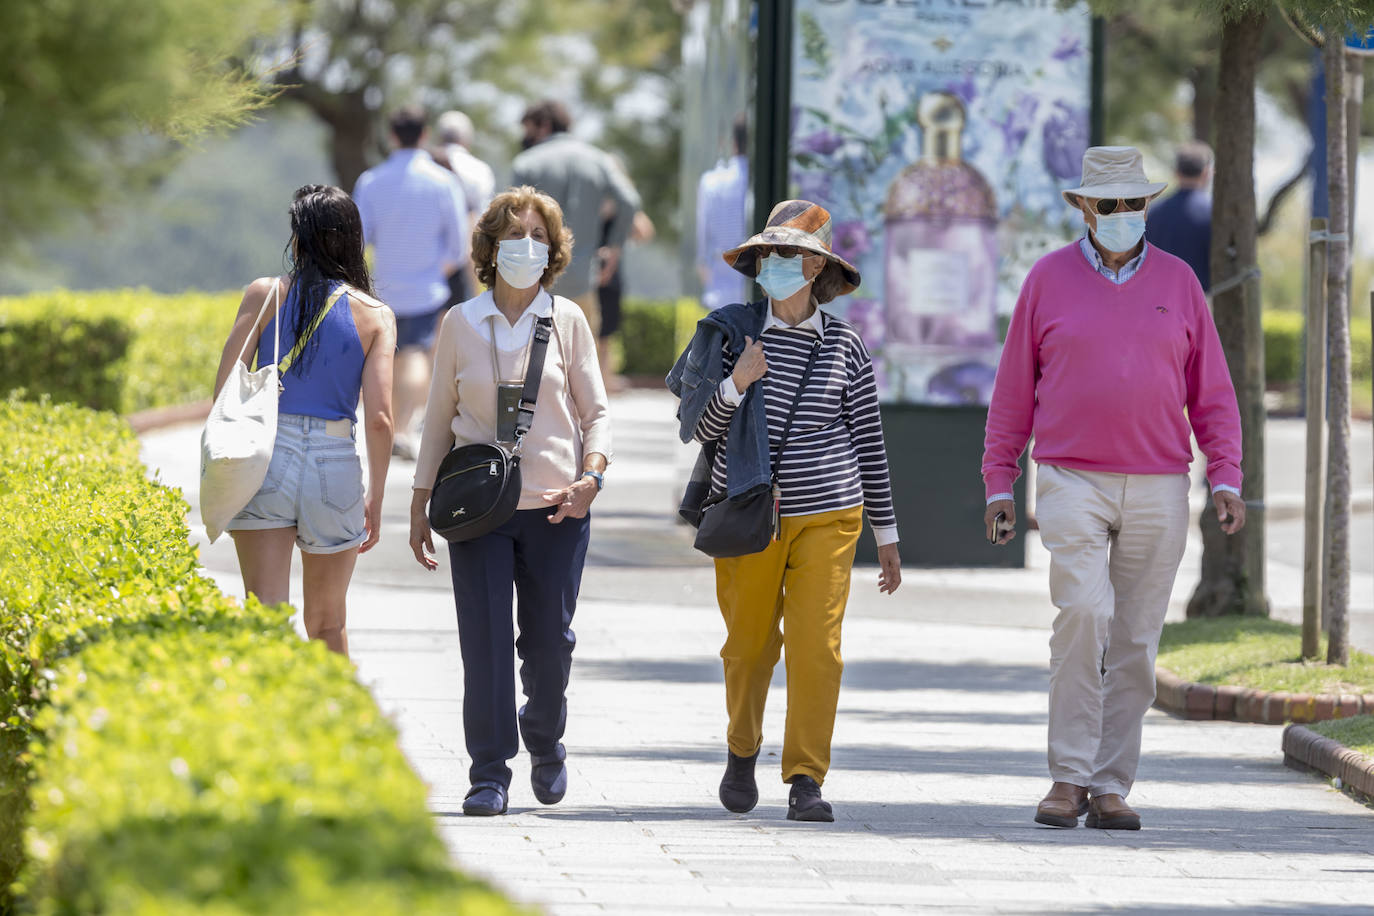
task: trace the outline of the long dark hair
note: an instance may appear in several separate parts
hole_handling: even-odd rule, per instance
[[[292,239],[287,245],[285,257],[289,266],[290,288],[296,297],[297,307],[294,325],[294,339],[301,339],[324,306],[334,284],[341,282],[368,294],[374,294],[371,278],[365,262],[362,226],[358,209],[347,193],[337,187],[322,185],[304,185],[295,192],[289,211]],[[292,369],[301,374],[318,348],[318,336],[312,336]]]

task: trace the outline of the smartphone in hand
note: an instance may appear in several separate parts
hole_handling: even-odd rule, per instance
[[[1004,512],[998,512],[995,516],[988,532],[988,538],[990,543],[995,546],[1003,545],[1002,536],[1008,532],[1012,531],[1014,526],[1007,522],[1006,515]]]

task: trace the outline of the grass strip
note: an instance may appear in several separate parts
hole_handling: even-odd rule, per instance
[[[1301,660],[1301,627],[1265,618],[1230,616],[1166,624],[1161,639],[1157,663],[1189,681],[1215,686],[1228,685],[1264,690],[1311,694],[1374,694],[1374,655],[1352,650],[1349,666],[1329,666],[1323,661]],[[1326,638],[1321,641],[1320,658],[1325,659]]]

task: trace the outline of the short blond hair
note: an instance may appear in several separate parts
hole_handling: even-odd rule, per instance
[[[565,271],[571,260],[574,239],[572,233],[564,224],[561,208],[552,197],[528,185],[507,189],[494,197],[487,209],[477,221],[472,234],[472,256],[478,281],[488,288],[494,288],[496,275],[496,254],[498,243],[518,220],[519,214],[532,209],[542,217],[548,231],[549,261],[539,283],[546,289]]]

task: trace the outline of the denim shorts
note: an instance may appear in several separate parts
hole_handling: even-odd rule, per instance
[[[359,546],[364,540],[364,495],[362,467],[355,445],[354,425],[349,421],[332,421],[296,414],[280,414],[272,459],[264,483],[246,507],[225,528],[230,531],[257,530],[296,527],[298,545],[303,552],[321,554],[337,553]],[[343,435],[329,435],[325,427],[344,427]]]
[[[442,307],[433,311],[418,315],[406,316],[396,316],[397,332],[397,349],[419,348],[428,349],[433,345],[441,318],[446,309]]]

